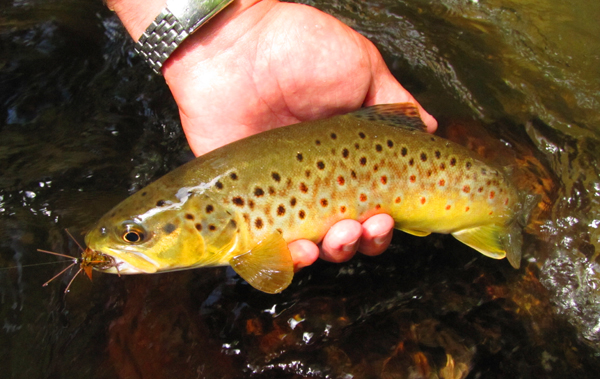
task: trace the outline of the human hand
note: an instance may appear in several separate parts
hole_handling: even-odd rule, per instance
[[[197,156],[241,138],[280,126],[341,114],[366,106],[384,103],[417,102],[392,76],[378,51],[372,43],[336,19],[309,6],[268,0],[240,0],[233,3],[184,42],[164,64],[163,73],[179,108],[183,128],[191,148]],[[329,230],[320,247],[307,240],[293,241],[289,246],[297,269],[311,264],[319,257],[332,262],[340,262],[350,259],[357,250],[370,255],[379,254],[387,248],[391,239],[394,222],[390,215],[376,215],[361,224],[353,220],[341,220]],[[115,9],[132,36],[137,39],[163,5],[157,4],[157,11],[151,11],[149,20],[140,21],[134,7],[118,9],[119,3],[134,3],[138,0],[114,0],[108,4]],[[419,106],[421,116],[430,131],[434,131],[437,125],[436,120]],[[149,9],[147,2],[143,7]]]

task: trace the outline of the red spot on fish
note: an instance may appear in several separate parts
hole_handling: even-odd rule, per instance
[[[361,202],[365,202],[367,199],[367,195],[362,193],[360,195],[360,200]]]
[[[439,182],[439,186],[445,186],[445,180],[443,179],[442,178]]]
[[[463,188],[463,192],[467,193],[471,192],[469,191],[471,190],[469,185],[465,185]]]
[[[382,176],[381,179],[381,183],[385,185],[386,183],[387,185],[387,176]]]
[[[450,210],[451,209],[451,205],[447,205],[445,208],[446,210]]]
[[[341,206],[340,208],[340,212],[343,213],[347,212],[346,211],[346,206]]]
[[[397,196],[399,197],[396,197],[395,202],[397,204],[401,202],[401,197]]]
[[[300,182],[300,188],[301,192],[306,193],[308,192],[308,188],[306,184],[302,182],[301,184]]]
[[[479,193],[483,192],[483,187],[479,187],[478,190]]]
[[[323,207],[325,207],[329,204],[328,203],[327,199],[321,199],[320,202]]]
[[[421,197],[420,202],[422,203],[420,204],[425,204],[426,202],[426,198],[425,197]]]
[[[491,200],[492,199],[495,197],[495,192],[493,191],[491,191],[489,196]]]
[[[415,175],[411,175],[410,178],[409,177],[411,183],[414,183],[416,181],[416,177]]]
[[[339,185],[343,185],[345,184],[345,180],[343,176],[338,176],[337,181]]]
[[[382,207],[381,206],[380,204],[377,204],[375,208],[378,210]]]
[[[471,208],[467,206],[465,210],[465,212],[468,212],[470,209]]]
[[[492,215],[493,213],[493,211],[491,211],[490,210],[489,215]]]
[[[505,203],[505,205],[508,205],[509,202],[509,198],[506,198]]]

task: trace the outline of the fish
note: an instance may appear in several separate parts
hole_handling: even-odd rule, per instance
[[[373,215],[385,213],[393,217],[396,229],[418,236],[440,233],[449,234],[488,257],[499,259],[507,257],[512,266],[519,267],[521,257],[522,231],[517,220],[521,210],[518,190],[503,170],[462,146],[427,132],[416,107],[409,103],[376,105],[343,115],[281,127],[245,138],[214,150],[183,165],[130,196],[104,215],[86,234],[82,268],[117,274],[146,274],[206,267],[230,265],[238,275],[255,288],[266,293],[279,293],[291,284],[294,274],[294,266],[287,243],[304,238],[319,243],[332,225],[343,219],[352,219],[362,222]]]

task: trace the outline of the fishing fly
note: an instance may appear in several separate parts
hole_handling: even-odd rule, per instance
[[[80,265],[79,269],[71,279],[68,284],[64,292],[65,293],[69,292],[70,287],[75,279],[83,271],[89,279],[92,280],[92,269],[96,267],[100,269],[107,269],[114,266],[119,274],[118,266],[113,257],[100,253],[89,248],[84,249],[68,230],[64,229],[69,236],[77,245],[82,252],[80,257],[75,257],[68,255],[45,250],[41,249],[37,249],[38,252],[54,255],[70,259],[72,263],[55,275],[41,286],[46,287],[51,282],[76,265]]]

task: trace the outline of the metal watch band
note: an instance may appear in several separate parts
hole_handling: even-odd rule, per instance
[[[168,0],[166,6],[149,26],[141,36],[135,46],[135,51],[139,53],[150,65],[157,74],[161,74],[161,68],[165,62],[173,52],[183,41],[186,38],[209,20],[234,0]]]

